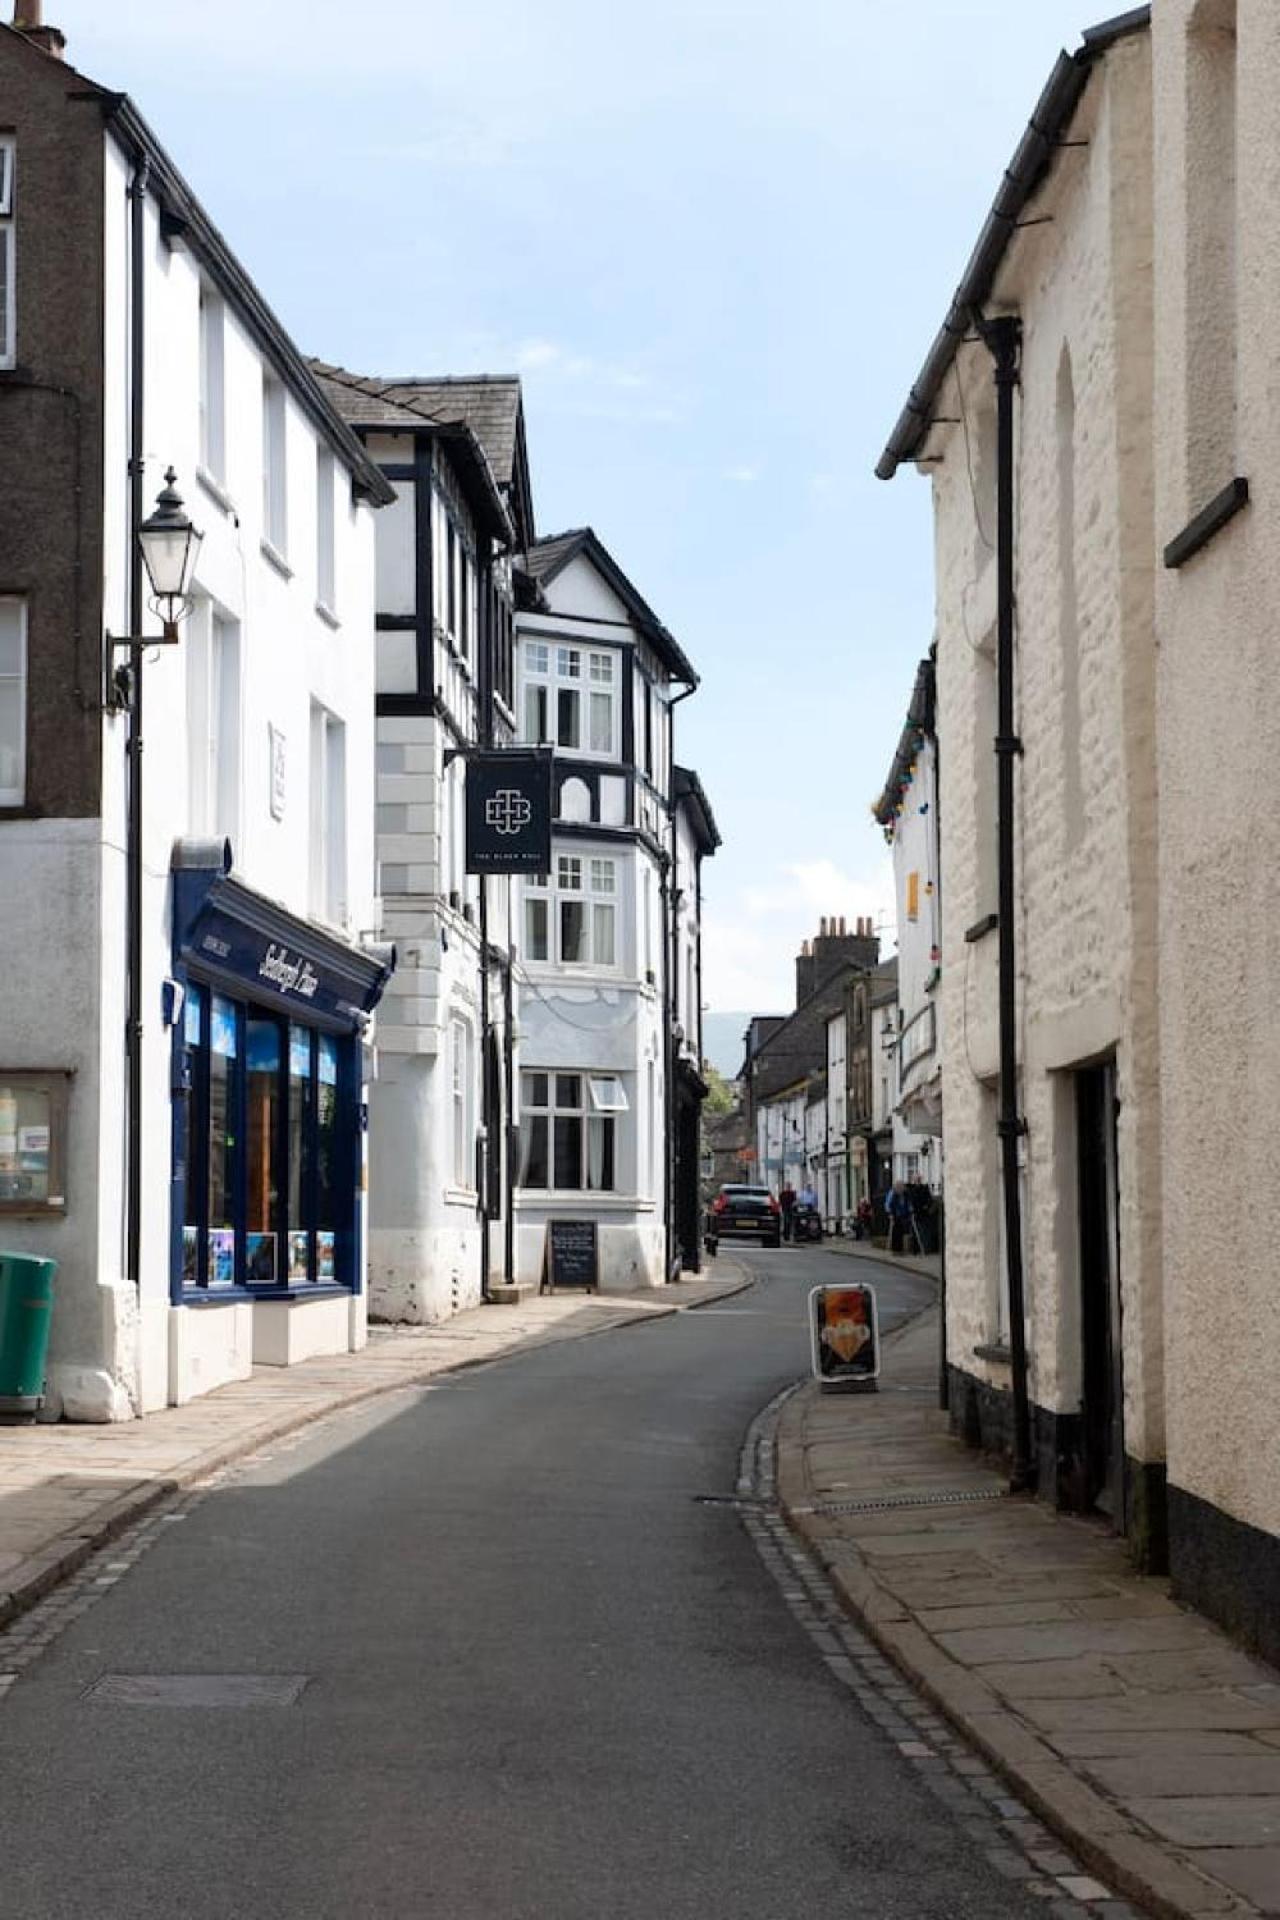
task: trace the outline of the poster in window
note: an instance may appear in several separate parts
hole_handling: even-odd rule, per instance
[[[310,1275],[309,1257],[310,1249],[310,1234],[303,1230],[293,1230],[288,1233],[288,1279],[291,1284],[302,1284],[308,1282]]]
[[[316,1275],[317,1280],[323,1282],[333,1282],[335,1275],[335,1234],[331,1231],[318,1231],[316,1237],[317,1246]]]
[[[182,1287],[187,1288],[196,1288],[199,1283],[199,1229],[194,1226],[184,1226],[183,1233]]]
[[[235,1234],[233,1229],[210,1229],[208,1236],[207,1269],[209,1287],[227,1287],[235,1284]]]
[[[246,1279],[249,1284],[265,1284],[274,1282],[277,1277],[277,1235],[271,1232],[251,1232],[246,1234]]]

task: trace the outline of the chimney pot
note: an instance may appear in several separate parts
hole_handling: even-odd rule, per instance
[[[14,30],[22,33],[35,44],[54,57],[61,58],[66,43],[64,35],[57,27],[44,25],[42,15],[42,0],[15,0],[14,14],[12,23]]]

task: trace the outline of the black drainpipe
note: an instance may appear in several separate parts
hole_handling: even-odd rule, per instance
[[[678,803],[675,791],[675,753],[674,708],[697,691],[696,684],[684,686],[667,704],[668,873],[663,886],[663,903],[666,920],[666,946],[664,1008],[664,1047],[666,1082],[664,1111],[665,1187],[665,1282],[673,1281],[678,1261],[676,1249],[676,1185],[678,1161],[677,1092],[677,1052],[674,1032],[679,966],[679,907],[682,896],[678,884]]]
[[[978,329],[993,358],[997,406],[997,740],[998,989],[999,997],[999,1120],[1009,1305],[1014,1425],[1010,1491],[1034,1489],[1036,1475],[1031,1446],[1018,1145],[1027,1125],[1019,1110],[1016,1009],[1014,765],[1023,748],[1015,730],[1014,691],[1015,588],[1014,583],[1014,416],[1022,331],[1019,319],[1010,315],[987,322],[978,317]]]
[[[141,1283],[142,1179],[143,812],[143,647],[135,641],[130,650],[130,711],[127,753],[128,789],[127,884],[127,1127],[126,1268],[136,1287]],[[144,619],[144,574],[139,535],[143,517],[144,485],[145,273],[145,214],[149,163],[145,155],[138,156],[129,190],[130,208],[131,291],[129,501],[129,635],[141,636]]]

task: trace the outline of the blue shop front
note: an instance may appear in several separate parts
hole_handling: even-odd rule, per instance
[[[216,863],[212,847],[187,850],[179,844],[173,877],[171,1304],[184,1313],[174,1333],[171,1375],[179,1401],[247,1371],[250,1363],[280,1364],[364,1344],[364,1035],[395,961],[391,950],[361,951],[253,891]]]

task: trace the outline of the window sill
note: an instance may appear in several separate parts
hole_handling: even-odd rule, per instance
[[[988,913],[965,930],[964,939],[966,944],[974,944],[979,941],[998,928],[999,921],[997,913]]]
[[[204,465],[197,465],[195,472],[197,482],[203,491],[224,514],[234,519],[238,518],[234,504],[222,483]]]
[[[453,1187],[449,1187],[444,1190],[444,1199],[447,1204],[464,1204],[470,1208],[475,1209],[479,1198],[477,1190]]]
[[[263,556],[269,563],[285,580],[293,579],[293,570],[285,557],[268,538],[262,537],[260,541],[260,550]]]
[[[322,600],[318,599],[315,604],[315,611],[318,617],[334,631],[341,629],[341,620],[332,607]]]
[[[334,1282],[318,1282],[290,1286],[228,1287],[213,1289],[186,1289],[177,1294],[174,1304],[184,1307],[208,1308],[249,1303],[293,1303],[314,1300],[352,1297],[354,1288]]]
[[[1011,1367],[1013,1358],[1010,1348],[1001,1342],[977,1344],[972,1350],[975,1357],[990,1362]]]
[[[43,809],[21,802],[0,798],[0,820],[31,820],[44,818]]]

